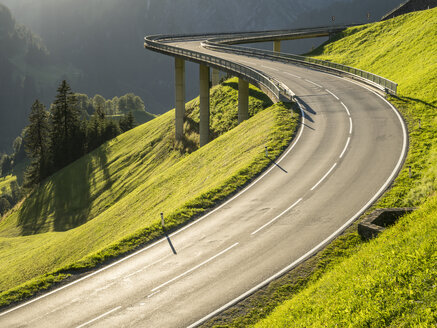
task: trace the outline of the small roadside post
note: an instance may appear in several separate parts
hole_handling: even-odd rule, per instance
[[[160,213],[161,217],[161,224],[163,229],[165,229],[165,225],[164,216],[163,212]]]
[[[413,177],[412,176],[412,173],[411,166],[409,166],[409,178]]]
[[[268,156],[268,149],[266,145],[265,147],[265,152],[267,158]]]

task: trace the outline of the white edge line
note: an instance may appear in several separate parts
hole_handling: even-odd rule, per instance
[[[325,89],[325,90],[338,100],[340,99],[333,93],[327,89]]]
[[[334,164],[326,174],[310,189],[312,191],[330,174],[335,167],[336,167],[337,163],[334,163]]]
[[[120,306],[117,307],[95,318],[81,325],[76,327],[77,328],[81,328],[86,326],[106,316],[116,311],[122,307]]]
[[[350,112],[346,105],[342,102],[341,103],[342,105],[345,109],[349,117],[350,116],[351,116]]]
[[[268,66],[263,65],[259,65],[262,67],[273,70],[274,71],[280,71],[278,69]]]
[[[310,80],[306,79],[304,80],[320,88],[322,88],[324,87]]]
[[[22,304],[16,306],[4,312],[0,313],[0,317],[26,306],[76,284],[110,268],[127,260],[161,243],[167,239],[163,236],[161,239],[123,258],[100,269],[74,281]],[[194,221],[169,235],[170,238],[180,233],[194,225],[202,221],[208,217],[242,195],[256,184],[275,168],[277,166],[273,165],[270,168],[254,181],[241,191],[231,198],[216,208]],[[301,123],[298,135],[291,145],[280,157],[277,161],[278,164],[292,151],[300,139],[303,133],[305,121],[305,115],[302,106],[298,100],[296,100],[299,106],[301,113]]]
[[[397,116],[401,124],[403,132],[403,145],[401,154],[397,163],[391,174],[382,186],[368,202],[352,217],[338,229],[328,237],[305,254],[289,265],[251,289],[229,302],[220,308],[212,312],[189,326],[187,328],[194,328],[208,320],[244,299],[270,283],[303,262],[313,255],[317,253],[332,241],[349,226],[376,201],[391,183],[398,172],[401,168],[403,162],[407,151],[407,131],[405,123],[397,109],[387,100],[376,92],[367,87],[344,78],[343,80],[348,81],[366,89],[378,96],[387,103]]]
[[[231,250],[231,249],[235,247],[239,244],[238,242],[222,251],[210,258],[192,268],[177,276],[165,282],[150,291],[154,292],[167,285],[194,271],[204,265],[210,262],[216,258]]]
[[[298,200],[293,204],[281,213],[271,220],[250,234],[253,235],[260,231],[266,227],[271,224],[278,219],[283,215],[289,211],[294,207],[300,202],[301,202],[303,198],[301,198]]]
[[[353,128],[352,119],[353,118],[349,117],[350,127],[349,134],[352,134]]]
[[[341,159],[345,153],[347,149],[350,142],[350,138],[351,140],[350,135],[347,140],[346,144],[340,156],[338,157]]]

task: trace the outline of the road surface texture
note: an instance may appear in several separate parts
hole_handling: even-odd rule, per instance
[[[199,41],[176,43],[180,47],[208,53],[256,68],[286,84],[297,96],[304,114],[302,123],[294,141],[283,155],[266,173],[236,196],[212,212],[186,227],[124,259],[62,288],[0,314],[0,327],[185,327],[199,323],[201,319],[222,307],[325,243],[360,214],[386,189],[397,173],[406,152],[406,132],[401,117],[382,97],[361,85],[320,71],[298,66],[226,53],[215,52],[201,48]]]

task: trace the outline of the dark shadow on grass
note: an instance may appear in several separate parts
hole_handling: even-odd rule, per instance
[[[262,101],[262,105],[264,109],[273,105],[273,103],[269,97],[264,93],[262,91],[251,89],[249,89],[249,97],[253,97],[257,99]],[[238,91],[238,83],[234,82],[225,82],[224,81],[223,86],[227,86],[232,88],[237,91]]]
[[[406,102],[411,101],[423,104],[423,105],[435,108],[437,108],[437,102],[436,100],[436,104],[426,102],[422,100],[416,98],[401,96],[400,97],[396,96],[391,96],[393,97],[399,101],[403,103],[408,103]]]
[[[85,223],[89,220],[89,215],[93,199],[91,197],[90,191],[92,184],[97,182],[91,180],[91,174],[93,170],[98,169],[102,170],[105,182],[103,189],[111,188],[112,182],[107,165],[106,146],[102,146],[83,158],[82,158],[54,174],[52,177],[45,181],[45,185],[37,189],[25,200],[19,213],[19,218],[18,223],[22,230],[22,235],[29,235],[41,233],[48,231],[66,231],[72,229]]]

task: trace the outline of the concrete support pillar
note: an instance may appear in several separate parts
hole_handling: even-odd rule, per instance
[[[199,68],[200,88],[200,122],[199,126],[200,140],[200,147],[206,145],[209,141],[209,135],[210,113],[210,102],[209,91],[210,71],[209,67],[205,65],[200,64]]]
[[[273,47],[273,51],[276,52],[281,52],[281,41],[277,40],[279,41],[274,41]]]
[[[240,123],[249,118],[248,108],[249,84],[248,82],[240,78],[239,77],[239,81],[238,106],[238,122]]]
[[[175,118],[175,136],[176,140],[182,140],[183,136],[183,130],[185,114],[185,62],[182,58],[175,57]]]
[[[213,68],[212,71],[212,86],[218,85],[220,80],[220,77],[219,70]]]

